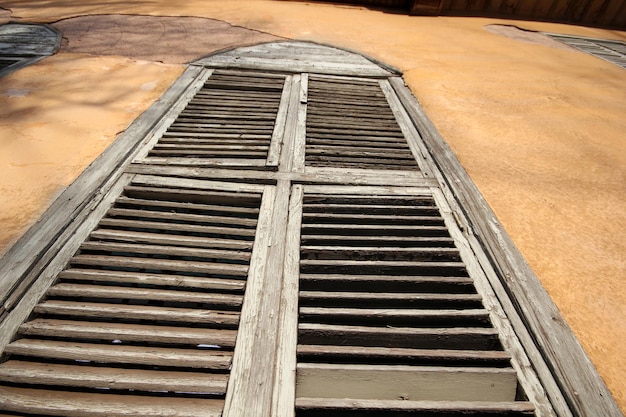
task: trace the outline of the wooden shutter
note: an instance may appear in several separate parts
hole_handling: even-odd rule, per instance
[[[626,69],[626,43],[620,41],[589,38],[577,36],[559,34],[547,33],[550,37],[569,46],[619,66]]]
[[[552,390],[549,398],[534,369],[541,370],[542,362],[531,363],[510,322],[516,311],[504,308],[491,275],[495,273],[469,227],[399,97],[392,72],[358,56],[318,45],[287,42],[243,48],[202,60],[185,75],[189,85],[159,122],[144,129],[146,136],[111,177],[105,177],[100,190],[86,198],[95,202],[75,207],[79,224],[59,222],[57,237],[28,268],[2,286],[5,313],[1,320],[0,410],[27,415],[147,415],[319,417],[346,416],[544,416],[571,415]]]
[[[285,82],[285,75],[262,74],[219,70],[214,72],[163,135],[149,152],[145,162],[156,164],[243,167],[263,167],[277,164],[268,161],[272,139],[279,128],[275,125]]]
[[[442,197],[428,189],[371,189],[364,192],[357,187],[305,187],[302,208],[300,261],[296,404],[298,416],[373,415],[381,416],[416,415],[534,415],[534,406],[527,401],[519,401],[517,376],[490,317],[474,284],[475,271],[469,270],[456,243],[461,235],[457,232],[454,239],[449,228],[456,228],[452,219],[444,217],[437,203]]]
[[[17,339],[4,348],[9,357],[0,367],[4,407],[11,411],[52,415],[125,415],[129,413],[145,415],[220,415],[234,348],[243,296],[264,188],[223,183],[210,186],[190,181],[165,180],[161,177],[136,176],[132,179],[47,292],[44,299],[34,307],[33,317],[19,327]]]
[[[0,76],[8,75],[11,72],[37,61],[56,52],[60,45],[61,34],[49,26],[43,25],[9,23],[0,26]]]

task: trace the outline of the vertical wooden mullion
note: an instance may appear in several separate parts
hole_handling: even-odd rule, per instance
[[[263,198],[242,309],[237,340],[234,353],[231,374],[227,389],[223,417],[248,417],[252,409],[256,415],[269,417],[272,405],[279,325],[285,241],[289,201],[290,181],[281,179],[276,186],[266,186]]]
[[[297,74],[292,76],[292,80],[287,117],[285,128],[283,144],[281,152],[279,170],[283,172],[304,172],[305,144],[306,127],[307,95],[308,74]]]
[[[280,161],[280,155],[283,144],[287,119],[288,110],[291,96],[292,82],[292,76],[286,76],[278,111],[275,121],[275,124],[266,161],[266,166],[271,167],[277,167]]]
[[[281,298],[277,356],[271,417],[294,417],[295,411],[296,359],[298,323],[298,302],[299,280],[300,243],[303,203],[303,185],[295,185],[292,189],[289,207],[283,276],[283,282]]]
[[[294,142],[293,161],[292,172],[304,172],[305,168],[306,130],[306,126],[308,94],[308,73],[303,73],[301,76],[300,88],[298,104],[297,119],[294,133]]]

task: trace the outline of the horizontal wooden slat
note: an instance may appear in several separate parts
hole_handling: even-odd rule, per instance
[[[433,401],[492,401],[511,402],[515,400],[517,381],[515,371],[511,368],[432,367],[423,367],[400,365],[313,364],[300,362],[297,367],[296,397],[392,400],[400,399],[416,401],[424,400]]]
[[[208,235],[216,235],[222,238],[225,236],[235,236],[245,238],[251,238],[254,234],[254,229],[237,228],[221,226],[210,226],[187,224],[182,224],[165,222],[147,221],[120,219],[105,218],[99,222],[99,227],[115,227],[129,229],[143,229],[163,231],[176,232],[198,233]]]
[[[218,306],[235,307],[239,307],[243,299],[242,295],[225,294],[206,292],[198,292],[126,287],[104,286],[85,284],[61,283],[50,288],[47,293],[49,297],[71,297],[112,299],[143,300],[149,300],[169,302],[203,303]]]
[[[159,245],[134,244],[126,243],[87,241],[82,244],[80,248],[81,251],[119,252],[140,254],[145,255],[151,254],[164,255],[175,257],[189,257],[222,260],[249,261],[250,257],[250,252],[216,249],[194,248]]]
[[[314,245],[365,246],[369,246],[376,245],[380,247],[430,247],[434,246],[443,247],[450,247],[454,246],[454,242],[450,237],[444,236],[378,236],[339,234],[311,234],[317,232],[324,232],[327,230],[307,231],[309,234],[302,234],[302,244],[307,245]],[[428,232],[440,232],[439,228],[435,229],[427,229]]]
[[[401,215],[393,213],[385,214],[370,214],[330,213],[317,213],[305,212],[302,219],[306,222],[328,222],[344,224],[354,224],[370,224],[374,225],[387,224],[393,225],[408,224],[418,224],[422,225],[435,223],[439,224],[443,224],[443,217],[432,215],[428,216],[420,215]]]
[[[378,292],[383,288],[388,292],[420,292],[432,293],[436,292],[447,293],[475,293],[472,278],[464,277],[411,276],[407,275],[401,276],[375,275],[305,274],[300,274],[300,288],[305,291],[337,291],[343,288],[352,288],[362,292]]]
[[[181,271],[199,273],[225,275],[246,275],[248,269],[248,265],[238,264],[216,263],[192,261],[160,259],[158,258],[141,258],[121,256],[89,255],[77,255],[72,258],[70,262],[73,265],[81,265],[100,266],[110,268],[122,268],[156,270]]]
[[[81,281],[112,282],[117,283],[139,284],[155,286],[171,286],[179,288],[189,288],[224,291],[223,290],[242,292],[246,282],[243,280],[220,278],[198,277],[179,275],[172,275],[148,273],[117,271],[109,271],[93,269],[87,269],[73,268],[61,272],[58,277],[64,280]]]
[[[351,260],[321,260],[303,259],[300,263],[302,272],[307,273],[338,273],[369,274],[392,274],[433,273],[442,275],[461,274],[465,273],[465,266],[463,262],[447,261],[377,261],[359,260],[355,261]]]
[[[402,266],[402,262],[431,261],[460,261],[460,255],[458,249],[454,248],[429,247],[413,248],[398,248],[358,246],[307,246],[301,246],[301,258],[304,260],[312,259],[335,260],[360,260],[365,261],[373,259],[380,261],[397,261],[398,266]]]
[[[383,412],[410,412],[414,414],[399,414],[404,415],[455,416],[470,416],[493,417],[499,416],[514,417],[530,416],[534,415],[534,407],[529,402],[494,402],[472,401],[422,401],[400,400],[382,400],[342,399],[336,398],[332,399],[301,397],[296,399],[296,409],[300,412],[311,410],[325,411],[331,417],[342,415],[356,416],[358,414],[330,414],[333,410],[345,413],[351,411],[380,413],[376,415],[384,416]],[[313,415],[305,412],[305,416]]]
[[[2,407],[8,411],[71,417],[83,417],[87,415],[99,417],[147,416],[160,417],[184,416],[189,417],[205,416],[210,417],[220,417],[223,406],[223,400],[215,399],[171,398],[167,397],[101,394],[84,393],[65,391],[60,395],[58,391],[50,390],[7,387],[0,386],[0,398],[4,399]]]
[[[215,379],[213,374],[208,373],[147,370],[83,366],[16,361],[12,360],[0,365],[0,381],[18,384],[27,384],[47,386],[65,386],[98,389],[107,389],[162,392],[177,392],[211,394],[223,394],[225,390],[225,380],[220,374]]]
[[[307,307],[300,307],[300,322],[335,323],[349,323],[354,324],[359,323],[370,326],[378,324],[395,325],[403,323],[408,326],[417,327],[426,325],[431,326],[437,325],[441,327],[476,326],[484,326],[489,324],[488,312],[483,309],[465,309],[461,310],[443,309],[426,310],[422,309],[399,309],[351,308]]]
[[[383,288],[370,292],[358,292],[358,288],[344,288],[344,291],[300,291],[301,306],[313,306],[360,307],[365,306],[383,308],[405,308],[409,307],[418,308],[482,308],[482,299],[477,293],[414,293],[400,292],[392,293]]]
[[[301,362],[335,362],[358,363],[365,361],[369,363],[386,363],[390,361],[399,361],[424,364],[433,363],[453,363],[478,365],[501,366],[510,366],[510,357],[505,351],[489,350],[484,351],[480,350],[428,349],[415,349],[409,348],[365,346],[319,345],[313,345],[299,344],[297,348],[297,354]]]
[[[102,344],[70,342],[51,340],[42,340],[24,338],[14,341],[5,348],[5,353],[26,357],[33,357],[45,359],[135,365],[175,367],[180,368],[228,370],[232,359],[232,352],[213,349],[184,349],[138,346],[132,346],[120,344]],[[224,375],[223,380],[225,384],[227,376]]]
[[[81,318],[113,318],[121,320],[149,320],[163,322],[175,322],[199,324],[232,328],[236,327],[239,321],[239,314],[234,312],[202,309],[196,309],[134,305],[79,302],[56,300],[49,300],[37,305],[34,309],[34,313],[62,316],[73,316]]]
[[[298,328],[300,344],[339,344],[369,346],[433,349],[457,349],[461,346],[466,349],[479,350],[500,350],[500,345],[497,331],[492,328],[475,328],[471,327],[443,328],[382,327],[373,327],[318,324],[310,323],[300,323]]]
[[[206,223],[211,224],[215,223],[220,224],[254,227],[256,226],[256,219],[252,219],[235,216],[222,216],[182,213],[146,210],[137,210],[116,208],[112,208],[107,212],[107,216],[114,217],[128,217],[135,218],[158,219],[164,219],[173,222],[187,222]]]
[[[304,223],[302,227],[303,233],[330,234],[337,234],[341,235],[343,233],[349,236],[354,235],[377,235],[388,236],[395,235],[404,236],[417,235],[426,236],[430,235],[441,236],[448,236],[446,226],[440,226],[403,225],[379,225],[357,224],[318,224]]]
[[[139,232],[135,231],[106,229],[100,228],[90,234],[91,240],[127,242],[189,247],[199,247],[207,249],[230,249],[244,251],[250,251],[252,246],[252,241],[231,239],[211,238],[206,238],[190,235],[178,235],[158,233]]]
[[[21,325],[19,331],[22,335],[35,336],[42,336],[62,338],[72,338],[109,341],[116,340],[134,342],[168,344],[203,345],[214,345],[230,348],[234,346],[236,330],[223,330],[175,327],[97,322],[98,323],[66,320],[36,319]]]
[[[172,210],[208,212],[231,213],[235,213],[239,215],[249,216],[253,216],[256,218],[259,212],[258,207],[250,207],[226,205],[214,204],[206,204],[185,202],[169,201],[150,199],[143,199],[120,196],[115,200],[116,206],[125,205],[139,207],[157,207]]]

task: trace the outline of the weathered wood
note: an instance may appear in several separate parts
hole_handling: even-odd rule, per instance
[[[288,111],[291,94],[292,82],[291,76],[286,76],[275,121],[269,149],[267,155],[266,165],[272,167],[278,167],[280,160],[281,150],[283,146]]]
[[[337,343],[364,346],[395,347],[404,348],[437,349],[457,349],[460,345],[467,349],[482,350],[501,350],[497,331],[492,328],[426,328],[392,327],[374,327],[299,323],[299,344],[331,344],[333,339]]]
[[[164,270],[176,272],[190,272],[200,274],[239,276],[245,276],[248,269],[248,265],[238,264],[216,263],[179,260],[172,260],[156,258],[129,257],[123,256],[90,255],[77,255],[70,260],[71,265],[92,266],[113,268],[120,268],[152,270]]]
[[[400,348],[396,347],[391,348],[371,346],[314,345],[299,344],[296,352],[301,362],[321,362],[328,363],[334,361],[344,362],[348,360],[354,363],[365,361],[369,363],[382,363],[397,362],[414,365],[442,364],[462,366],[472,364],[499,367],[510,366],[510,355],[504,351],[490,350],[485,351],[481,350],[427,349]]]
[[[472,325],[477,326],[484,326],[490,324],[487,310],[481,309],[462,309],[458,310],[448,309],[430,309],[352,308],[312,307],[302,306],[300,310],[300,322],[360,324],[365,325],[398,325],[415,326],[432,325],[468,327]]]
[[[178,288],[211,289],[222,291],[227,290],[238,292],[242,291],[245,284],[245,280],[235,279],[200,277],[188,276],[184,275],[147,273],[120,271],[111,271],[92,269],[71,268],[63,271],[59,275],[60,279],[66,281],[78,281],[135,284],[142,284],[156,286],[169,286]]]
[[[446,173],[444,183],[458,201],[462,201],[469,226],[476,231],[475,241],[487,254],[480,263],[488,261],[497,272],[492,275],[487,275],[503,306],[548,395],[555,410],[560,415],[570,415],[570,410],[579,415],[620,415],[620,410],[588,357],[536,276],[531,270],[508,235],[502,228],[495,215],[467,174],[456,157],[400,79],[393,78],[390,82],[429,149],[431,156],[441,171]]]
[[[0,26],[0,53],[3,58],[10,58],[0,60],[0,77],[7,75],[12,72],[38,61],[48,56],[53,54],[59,49],[61,41],[61,33],[51,26],[38,24],[8,23]]]
[[[100,228],[90,234],[90,239],[101,241],[109,241],[139,243],[158,245],[171,245],[179,247],[186,247],[226,249],[231,249],[241,256],[250,251],[252,245],[252,241],[217,238],[206,238],[195,236],[173,235],[158,233],[139,232],[122,230],[109,230]]]
[[[308,291],[337,291],[342,288],[357,288],[361,291],[377,292],[382,288],[390,292],[412,292],[469,293],[474,292],[473,281],[470,277],[415,276],[405,275],[396,276],[382,275],[318,274],[300,274],[300,284],[302,289]]]
[[[164,371],[156,371],[152,370],[94,367],[58,364],[48,364],[18,361],[7,361],[0,366],[0,381],[18,384],[26,384],[50,386],[65,386],[98,389],[114,389],[131,390],[138,392],[162,391],[210,394],[224,393],[224,380],[219,375],[216,381],[211,373]]]
[[[35,306],[33,311],[41,315],[68,316],[75,318],[102,318],[124,320],[150,320],[158,323],[171,322],[177,322],[191,324],[201,324],[206,326],[235,329],[239,321],[239,314],[231,311],[167,307],[157,307],[138,305],[112,304],[96,302],[77,302],[58,300],[49,300]],[[180,298],[186,302],[194,301]]]
[[[515,400],[517,384],[515,373],[512,368],[423,367],[400,365],[313,364],[300,363],[297,368],[296,397],[395,400],[399,399],[413,401],[427,400],[432,401],[478,401],[511,402]]]
[[[223,400],[213,399],[175,398],[159,396],[143,396],[64,392],[62,397],[54,390],[31,389],[0,386],[0,398],[4,399],[2,406],[7,411],[77,417],[83,417],[87,414],[100,417],[147,416],[167,417],[178,416],[184,416],[191,417],[195,416],[220,417],[223,405]]]
[[[133,342],[190,345],[204,345],[208,344],[233,348],[237,331],[231,330],[222,330],[195,328],[186,328],[167,326],[139,325],[133,324],[109,323],[93,323],[80,321],[47,319],[36,319],[25,323],[20,326],[20,333],[29,336],[39,336],[71,338],[110,341],[117,340]]]
[[[237,228],[222,226],[208,226],[189,224],[181,224],[166,222],[159,222],[132,220],[108,218],[104,218],[99,222],[99,227],[118,227],[132,229],[143,229],[165,231],[187,232],[198,233],[209,235],[216,235],[220,238],[231,237],[239,237],[243,239],[254,236],[254,229]]]
[[[297,366],[296,356],[298,333],[298,303],[299,281],[299,260],[300,230],[302,218],[303,190],[302,185],[296,185],[292,187],[289,205],[289,214],[286,233],[284,265],[283,270],[283,282],[281,300],[279,326],[279,339],[276,356],[277,367],[274,382],[271,413],[272,417],[295,417],[295,409],[296,366]]]
[[[97,363],[105,363],[172,367],[179,368],[229,370],[233,352],[211,349],[181,349],[156,347],[134,346],[119,344],[98,344],[58,341],[54,340],[41,340],[24,338],[17,340],[6,347],[5,352],[9,354],[47,359],[78,361],[87,361]],[[220,379],[225,389],[228,376],[223,373]],[[217,374],[213,378],[218,381]]]
[[[276,71],[309,72],[327,74],[384,77],[392,75],[392,73],[362,56],[339,49],[307,43],[286,41],[278,43],[264,44],[248,47],[243,47],[196,61],[195,64],[216,67]]]
[[[127,253],[152,254],[166,255],[174,257],[190,257],[224,260],[249,261],[250,253],[242,251],[233,251],[218,249],[192,248],[174,246],[154,245],[136,244],[109,242],[104,242],[88,241],[81,244],[80,251],[124,252]],[[253,221],[254,226],[257,221]]]
[[[241,315],[237,345],[235,349],[231,374],[225,400],[223,417],[247,416],[251,409],[261,415],[270,415],[272,403],[276,358],[276,350],[278,343],[278,325],[283,269],[284,242],[288,215],[289,182],[283,181],[276,187],[267,186],[263,198],[255,242],[250,265],[250,271]]]
[[[358,411],[391,412],[411,412],[428,414],[433,413],[439,413],[444,415],[452,413],[473,416],[493,416],[500,415],[508,417],[534,416],[534,407],[529,402],[505,402],[459,401],[414,401],[401,399],[389,400],[339,399],[333,399],[301,397],[296,400],[296,409],[301,412],[309,410],[342,411],[346,412],[352,410]]]
[[[93,285],[79,284],[60,283],[49,288],[47,295],[53,297],[69,297],[113,299],[151,300],[169,302],[204,303],[215,307],[236,308],[240,306],[243,298],[241,295],[210,293],[144,288],[120,287],[105,285]]]
[[[56,277],[65,267],[69,258],[78,250],[81,241],[85,239],[105,212],[108,207],[130,179],[128,175],[123,175],[108,188],[108,192],[94,200],[100,204],[84,207],[89,213],[81,210],[77,215],[81,219],[80,224],[68,224],[67,228],[51,246],[43,248],[35,245],[33,248],[47,251],[39,261],[35,262],[30,271],[22,277],[17,286],[11,292],[5,293],[4,307],[9,313],[0,324],[0,352],[12,340],[20,325],[30,314],[33,307],[45,293]],[[11,261],[6,265],[11,272],[15,273],[18,266]],[[57,222],[62,221],[60,213],[56,213]],[[28,254],[21,250],[15,253]],[[0,283],[11,282],[10,278]],[[38,235],[42,231],[36,231]],[[13,277],[11,274],[5,277]]]

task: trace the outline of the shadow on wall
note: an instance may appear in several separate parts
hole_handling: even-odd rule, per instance
[[[191,62],[213,52],[229,48],[279,40],[278,37],[249,29],[233,26],[225,22],[211,19],[190,17],[163,17],[132,15],[95,15],[65,19],[52,25],[63,33],[64,41],[61,49],[65,52],[84,53],[95,55],[117,55],[133,59],[160,62],[170,64],[182,64]]]

